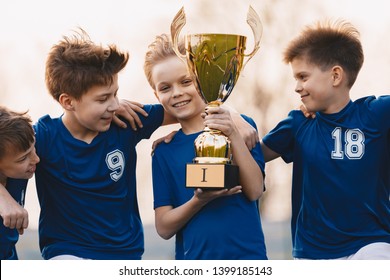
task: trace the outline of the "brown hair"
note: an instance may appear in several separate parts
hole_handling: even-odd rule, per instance
[[[89,36],[84,30],[80,29],[81,30],[70,37],[64,36],[62,40],[57,44],[53,46],[47,58],[45,75],[46,85],[51,95],[58,101],[61,94],[66,93],[78,99],[93,86],[100,85],[110,85],[113,81],[113,76],[122,70],[127,64],[129,57],[128,52],[120,52],[115,45],[110,45],[105,48],[92,42]]]
[[[318,22],[311,26],[307,26],[298,37],[291,41],[284,52],[283,57],[284,62],[289,63],[296,58],[303,58],[308,60],[308,62],[314,64],[324,70],[337,65],[341,66],[347,74],[349,87],[352,87],[362,66],[364,60],[364,56],[360,39],[360,35],[357,29],[350,23],[342,20],[338,20],[334,22],[328,20],[323,22]]]
[[[144,71],[147,79],[152,88],[155,89],[155,85],[152,79],[152,71],[154,66],[164,60],[168,58],[176,55],[176,53],[174,52],[172,43],[169,38],[167,34],[163,34],[156,36],[155,41],[148,46],[148,51],[146,52],[144,66]],[[184,45],[184,41],[180,39],[178,46],[179,51],[183,54],[185,50]]]
[[[32,127],[32,121],[30,117],[24,113],[20,113],[12,111],[5,107],[0,106],[0,158],[6,155],[10,150],[13,152],[23,151],[27,151],[31,146],[34,142],[35,138],[34,137],[35,133]]]

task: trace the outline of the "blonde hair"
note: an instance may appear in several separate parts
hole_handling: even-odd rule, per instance
[[[152,76],[153,67],[158,64],[162,61],[173,56],[176,56],[176,53],[174,52],[172,43],[167,34],[162,34],[155,37],[155,41],[148,46],[148,51],[146,52],[144,66],[144,71],[147,79],[151,87],[155,90],[155,85]],[[185,50],[184,45],[184,41],[180,39],[178,46],[179,51],[183,54]]]

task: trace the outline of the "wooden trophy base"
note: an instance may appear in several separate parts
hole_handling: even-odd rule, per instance
[[[238,166],[230,164],[222,164],[208,163],[204,164],[195,163],[191,164],[186,164],[186,188],[191,188],[221,189],[234,187],[240,185],[239,180],[239,170]]]

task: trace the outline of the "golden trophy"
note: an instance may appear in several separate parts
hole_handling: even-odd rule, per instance
[[[254,50],[249,54],[244,54],[246,46],[246,36],[230,34],[214,34],[208,33],[185,35],[185,54],[180,53],[178,49],[178,42],[179,34],[186,22],[184,7],[178,12],[171,24],[171,34],[174,51],[179,57],[185,61],[188,69],[194,80],[197,90],[207,105],[211,107],[221,105],[230,95],[236,83],[241,72],[246,64],[258,51],[262,34],[262,25],[259,16],[250,5],[247,17],[247,23],[251,28],[254,35]],[[193,188],[207,188],[214,189],[229,188],[239,185],[239,176],[238,166],[232,164],[232,157],[229,139],[219,131],[206,127],[194,142],[196,157],[186,167],[186,187]],[[248,58],[244,64],[244,57]]]

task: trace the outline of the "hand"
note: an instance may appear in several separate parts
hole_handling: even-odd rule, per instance
[[[25,229],[28,227],[29,221],[28,216],[28,212],[20,205],[10,196],[3,196],[0,205],[0,215],[3,219],[3,223],[5,227],[12,229],[18,229],[19,234],[23,234]]]
[[[167,135],[160,138],[159,138],[153,142],[152,147],[152,156],[153,154],[155,149],[159,144],[163,142],[168,143],[174,138],[174,136],[177,132],[178,131],[173,131]]]
[[[221,107],[227,109],[231,114],[232,119],[236,126],[240,134],[249,150],[253,149],[260,140],[258,134],[258,133],[254,127],[250,125],[247,121],[244,120],[238,112],[225,104],[222,104]]]
[[[119,116],[127,120],[130,124],[133,130],[137,131],[137,127],[142,128],[143,126],[141,121],[137,113],[137,112],[146,117],[148,116],[147,112],[142,109],[143,105],[140,103],[123,99],[119,101],[119,108],[120,109],[116,110],[115,115],[113,120],[115,124],[123,128],[127,127],[126,123],[119,119],[118,115]]]
[[[234,195],[242,192],[242,187],[240,186],[236,186],[234,187],[229,189],[215,190],[209,190],[211,189],[204,190],[200,188],[197,188],[194,192],[194,196],[205,205],[206,204],[215,199],[220,197]]]
[[[306,107],[304,106],[306,105],[301,104],[299,108],[307,119],[308,118],[314,119],[316,116],[315,112],[312,112],[308,111]]]
[[[234,132],[238,132],[238,130],[234,122],[233,121],[229,110],[222,108],[224,107],[218,106],[220,107],[206,107],[206,114],[204,117],[204,124],[211,129],[215,129],[221,131],[224,135],[228,137]]]
[[[249,150],[253,149],[259,141],[259,137],[256,129],[243,119],[240,115],[235,113],[228,109],[226,109],[222,106],[218,107],[212,107],[206,108],[207,114],[202,115],[205,119],[205,124],[210,128],[217,129],[223,132],[228,138],[235,130],[239,133],[241,137],[244,141]]]

